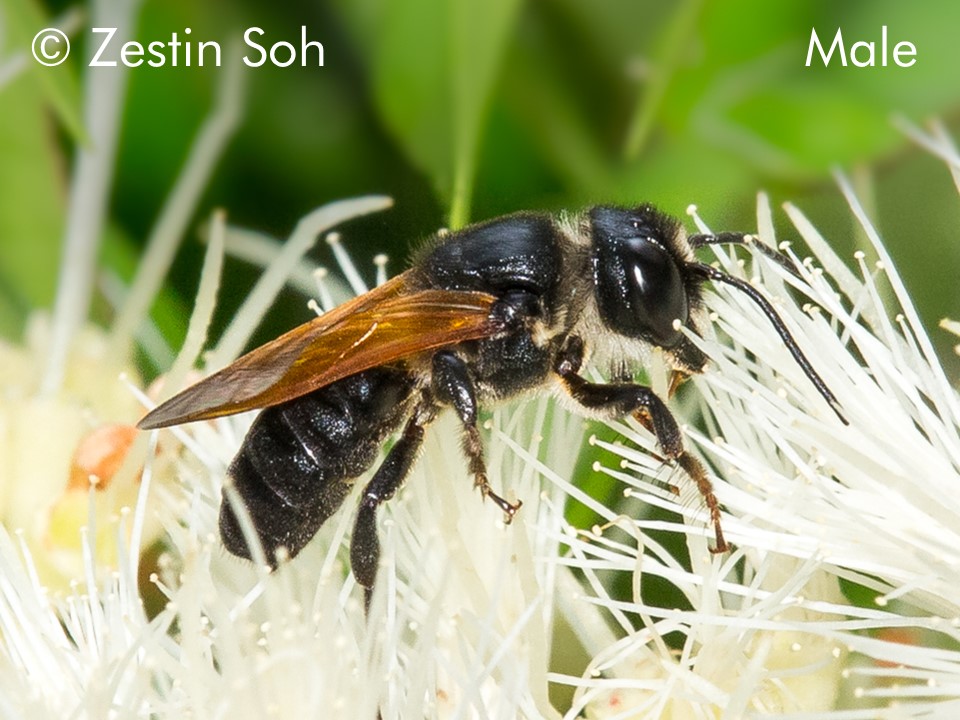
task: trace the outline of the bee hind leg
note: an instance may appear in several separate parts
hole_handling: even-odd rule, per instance
[[[398,439],[363,491],[354,525],[350,550],[351,566],[356,580],[364,589],[365,611],[369,610],[380,557],[380,544],[377,530],[376,513],[380,505],[390,499],[403,484],[416,458],[423,441],[426,426],[434,415],[433,409],[423,405],[417,408]]]
[[[453,408],[461,422],[463,431],[462,444],[463,450],[468,462],[469,470],[475,479],[475,484],[484,498],[489,497],[504,513],[506,522],[509,523],[521,506],[522,502],[511,503],[494,492],[489,483],[486,466],[483,456],[483,447],[477,423],[477,403],[474,385],[466,362],[454,353],[449,351],[441,351],[434,354],[432,364],[432,388],[438,402]]]

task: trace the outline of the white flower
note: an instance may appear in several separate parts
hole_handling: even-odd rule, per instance
[[[6,368],[0,410],[4,509],[16,507],[14,494],[52,488],[43,498],[71,521],[56,526],[76,547],[68,562],[36,539],[34,510],[5,514],[0,547],[0,715],[35,718],[262,718],[337,717],[544,718],[736,717],[787,714],[797,717],[954,717],[960,697],[960,620],[960,400],[940,365],[882,245],[844,182],[842,186],[882,263],[850,272],[795,207],[786,211],[816,259],[800,263],[801,281],[760,257],[749,266],[840,403],[850,425],[844,425],[811,386],[755,304],[724,287],[707,294],[717,334],[697,341],[715,362],[675,406],[687,428],[687,445],[710,462],[733,552],[714,557],[707,548],[712,533],[698,498],[681,473],[657,460],[651,436],[631,422],[614,424],[624,442],[602,445],[614,453],[605,472],[622,483],[630,504],[610,509],[570,482],[585,426],[544,398],[496,409],[486,425],[486,457],[495,489],[525,506],[510,527],[492,503],[482,503],[462,462],[453,422],[445,416],[430,429],[424,452],[403,490],[380,513],[383,561],[369,623],[344,550],[357,498],[331,518],[304,552],[272,574],[223,552],[215,523],[225,471],[251,418],[243,415],[166,431],[144,452],[145,466],[130,468],[125,494],[101,513],[87,491],[61,506],[80,431],[65,432],[59,413],[89,414],[101,402],[105,422],[128,424],[137,416],[129,394],[115,382],[205,176],[237,117],[236,95],[227,88],[158,224],[149,258],[126,299],[110,340],[61,319],[50,334],[34,330],[23,347],[0,349]],[[380,198],[331,205],[307,216],[281,251],[215,220],[201,287],[184,348],[163,392],[182,382],[204,342],[217,288],[222,250],[275,258],[207,362],[215,368],[236,356],[283,283],[304,273],[298,259],[320,233],[347,217],[381,207]],[[164,529],[168,546],[147,583],[138,579],[151,526]],[[568,526],[562,512],[569,496],[597,511],[604,523],[588,530]],[[26,421],[38,385],[57,406],[56,420]],[[650,530],[663,530],[683,537],[690,560],[674,557]],[[52,343],[64,361],[38,380],[36,356]],[[957,170],[956,152],[939,133],[923,141]],[[761,239],[775,245],[767,201],[761,198],[757,220]],[[168,601],[152,617],[142,606],[149,581]],[[899,307],[882,307],[875,275],[888,277]],[[339,243],[334,246],[350,286],[362,284]],[[646,515],[636,500],[677,512],[676,520]],[[716,260],[732,273],[742,272],[734,254],[722,250]],[[50,590],[50,568],[71,579],[66,591]],[[573,688],[571,702],[553,708],[551,690]],[[674,596],[649,593],[654,580],[676,588]],[[83,375],[79,406],[70,394],[73,375]],[[86,165],[102,181],[110,157]],[[107,431],[106,448],[117,446],[125,431]],[[555,657],[561,656],[578,671],[560,672]],[[35,442],[68,435],[51,450]],[[616,578],[628,579],[629,595],[616,592]],[[95,243],[73,247],[89,261]],[[76,466],[102,467],[108,453]],[[321,305],[329,306],[329,285],[321,285]],[[71,279],[80,289],[94,278]]]
[[[628,472],[608,470],[631,485],[631,493],[652,503],[672,505],[686,517],[692,569],[684,568],[647,538],[645,522],[627,523],[648,554],[613,540],[573,548],[596,567],[633,571],[636,579],[661,576],[682,592],[689,610],[599,599],[624,636],[605,648],[585,644],[595,655],[591,670],[601,677],[580,680],[581,702],[591,717],[739,717],[745,714],[801,713],[805,717],[831,717],[829,710],[860,708],[871,718],[888,706],[891,717],[954,716],[960,657],[955,649],[960,599],[960,403],[879,240],[844,178],[840,185],[880,259],[872,267],[857,253],[858,275],[849,271],[795,206],[784,209],[816,258],[801,264],[802,283],[772,263],[757,258],[759,283],[774,301],[798,343],[837,396],[850,425],[843,425],[804,377],[757,308],[742,295],[721,288],[708,298],[718,332],[730,337],[723,345],[710,338],[699,343],[714,360],[713,368],[694,381],[708,436],[691,429],[687,434],[716,468],[717,493],[725,508],[724,530],[736,549],[727,556],[711,557],[705,548],[709,529],[697,501],[677,504],[660,490],[661,470],[643,453],[618,445],[609,446],[628,463]],[[758,215],[760,238],[774,246],[769,206],[761,196]],[[884,307],[875,284],[882,273],[893,288],[897,307]],[[623,426],[624,435],[649,451],[649,437]],[[717,253],[722,268],[739,272],[730,252]],[[809,299],[798,304],[784,291],[787,284]]]
[[[117,379],[123,372],[133,377],[129,358],[110,351],[105,332],[89,324],[75,336],[62,386],[55,395],[39,394],[40,376],[51,342],[49,317],[38,313],[31,317],[23,347],[0,342],[0,364],[5,368],[0,394],[0,517],[7,527],[20,529],[36,557],[38,571],[46,584],[64,586],[83,571],[80,529],[89,525],[92,511],[102,522],[90,531],[102,533],[97,539],[97,555],[109,564],[115,563],[115,548],[111,526],[120,507],[131,504],[136,496],[137,468],[119,472],[138,434],[133,426],[140,413],[139,403]]]
[[[84,711],[89,716],[301,717],[329,714],[394,717],[559,717],[548,696],[550,683],[573,685],[577,693],[565,717],[710,717],[789,713],[826,717],[839,708],[896,706],[900,717],[935,712],[952,701],[960,655],[949,649],[956,632],[956,507],[958,402],[901,292],[902,318],[880,307],[866,265],[861,279],[845,271],[794,207],[787,212],[846,297],[842,298],[813,265],[803,264],[803,291],[818,308],[805,311],[783,289],[800,282],[760,259],[760,283],[840,402],[850,425],[844,426],[809,384],[755,307],[735,293],[720,290],[707,299],[729,344],[701,341],[715,363],[687,396],[704,414],[708,437],[688,429],[688,441],[712,461],[727,534],[736,550],[716,557],[707,551],[710,528],[683,477],[652,457],[650,435],[627,423],[616,426],[628,443],[608,446],[625,464],[605,471],[623,482],[629,496],[679,511],[684,523],[622,515],[591,500],[566,479],[574,464],[583,424],[541,400],[495,411],[488,425],[491,478],[509,496],[525,500],[523,512],[506,528],[493,505],[481,503],[464,468],[449,418],[431,428],[425,452],[403,491],[382,512],[383,566],[369,626],[342,547],[352,519],[350,506],[333,517],[303,554],[271,575],[222,552],[215,530],[220,484],[249,418],[229,418],[173,431],[183,444],[176,485],[143,484],[134,514],[121,513],[116,534],[120,560],[113,578],[98,578],[89,560],[75,593],[63,601],[49,598],[14,542],[0,542],[0,622],[8,658],[2,675],[11,707],[37,718]],[[152,620],[143,615],[133,573],[139,548],[125,544],[149,512],[159,514],[173,547],[153,581],[168,595],[169,604]],[[590,658],[581,677],[551,671],[557,619],[563,618]],[[598,510],[608,524],[585,533],[566,526],[561,510],[568,494]],[[647,534],[654,527],[685,534],[692,557],[688,568]],[[679,589],[682,607],[641,597],[641,587],[657,576]],[[605,580],[617,573],[632,576],[632,598],[616,599]],[[878,596],[873,606],[848,601],[853,586]],[[767,202],[760,200],[760,236],[770,243]],[[663,487],[665,478],[682,486],[679,499]],[[738,264],[720,254],[720,263],[736,273]]]
[[[171,667],[183,661],[201,695],[183,691],[164,698],[180,714],[188,710],[202,716],[258,717],[274,708],[281,717],[318,716],[337,708],[349,716],[374,717],[379,707],[384,717],[447,716],[463,713],[508,718],[549,716],[548,677],[555,580],[564,496],[560,483],[541,489],[541,472],[567,472],[575,464],[583,433],[583,421],[558,411],[544,398],[525,407],[494,411],[489,423],[488,464],[493,481],[509,497],[524,500],[523,511],[508,528],[493,503],[482,503],[464,464],[452,418],[443,418],[430,428],[423,455],[401,494],[382,511],[383,566],[368,627],[363,615],[361,593],[349,573],[343,542],[351,527],[355,497],[322,528],[317,539],[293,561],[271,575],[224,553],[217,537],[216,518],[224,472],[251,418],[246,415],[174,430],[189,452],[180,471],[185,480],[180,494],[163,494],[171,539],[176,551],[169,578],[157,578],[171,598],[167,611],[179,628],[209,626],[209,639],[203,661],[171,660]],[[181,646],[171,645],[171,652],[188,653],[192,646],[184,636]]]

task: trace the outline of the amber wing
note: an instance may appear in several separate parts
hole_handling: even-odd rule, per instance
[[[430,350],[461,342],[495,336],[504,329],[490,314],[496,297],[484,293],[442,290],[409,290],[404,274],[306,323],[243,356],[227,367],[174,396],[146,415],[137,425],[142,429],[151,429],[223,416],[282,403],[369,368],[396,362]]]

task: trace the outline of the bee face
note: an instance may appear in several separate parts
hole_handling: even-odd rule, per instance
[[[676,323],[687,325],[691,310],[691,301],[674,248],[679,229],[676,222],[646,205],[631,209],[596,207],[590,213],[593,248],[593,266],[596,296],[601,319],[613,331],[630,338],[640,338],[660,347],[670,349],[679,345],[684,338]]]

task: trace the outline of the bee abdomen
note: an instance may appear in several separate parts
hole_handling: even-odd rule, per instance
[[[413,385],[408,373],[392,368],[375,368],[344,379],[286,403],[266,409],[257,417],[228,472],[252,519],[268,559],[272,560],[281,546],[292,556],[296,555],[349,495],[352,481],[372,465],[386,436],[396,430],[406,416]],[[250,558],[250,552],[235,515],[225,497],[220,516],[220,531],[227,549],[237,555]]]

